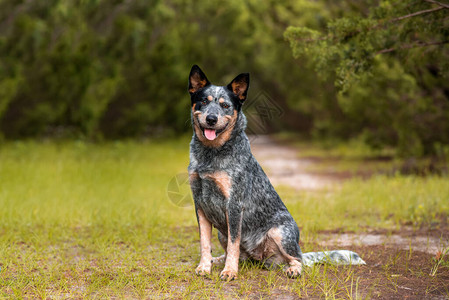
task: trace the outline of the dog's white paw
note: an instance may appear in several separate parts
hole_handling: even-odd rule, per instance
[[[237,277],[238,270],[236,270],[229,268],[225,267],[223,271],[220,274],[220,279],[224,281],[231,281],[238,278]]]
[[[301,263],[298,262],[284,269],[284,270],[286,274],[289,278],[296,278],[300,276],[302,271],[302,267]]]
[[[211,263],[207,264],[208,263],[200,263],[195,270],[195,273],[200,276],[204,276],[212,274],[211,273]]]
[[[222,255],[218,257],[213,257],[212,260],[212,264],[215,265],[221,264],[225,262],[226,258],[226,255]]]

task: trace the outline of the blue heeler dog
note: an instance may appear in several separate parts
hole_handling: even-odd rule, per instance
[[[244,131],[247,122],[241,108],[246,98],[249,85],[249,73],[240,74],[226,86],[216,86],[211,84],[198,66],[194,65],[191,70],[189,78],[189,92],[191,96],[191,118],[194,133],[190,145],[189,179],[193,194],[200,235],[201,257],[200,262],[195,271],[199,275],[206,275],[211,273],[212,264],[225,261],[225,266],[220,275],[221,279],[230,281],[237,278],[239,259],[254,259],[262,262],[268,267],[279,265],[284,266],[285,273],[290,277],[296,277],[301,274],[302,266],[326,262],[344,264],[365,264],[358,255],[352,252],[343,250],[339,251],[315,252],[302,254],[299,244],[299,228],[251,152],[249,141]],[[211,234],[212,226],[218,230],[218,238],[226,254],[214,259],[211,254]]]

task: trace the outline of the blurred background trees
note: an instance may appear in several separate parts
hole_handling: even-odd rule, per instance
[[[268,129],[272,131],[289,130],[311,137],[341,139],[361,138],[374,147],[393,146],[401,156],[433,155],[443,151],[449,143],[449,94],[448,73],[449,9],[444,4],[431,0],[330,1],[326,0],[237,1],[129,0],[121,1],[65,0],[33,1],[1,0],[0,8],[0,134],[7,139],[49,136],[102,139],[182,134],[190,131],[189,100],[187,90],[187,75],[192,64],[199,64],[214,84],[227,84],[236,74],[246,71],[251,72],[250,97],[264,90],[285,112],[283,119],[273,120]]]
[[[285,35],[291,44],[294,56],[306,59],[321,78],[333,81],[338,91],[336,100],[347,121],[334,128],[345,133],[334,133],[338,135],[347,133],[360,135],[369,144],[374,147],[393,146],[398,149],[398,153],[404,156],[416,156],[433,154],[442,151],[442,144],[449,144],[449,4],[431,0],[411,0],[407,1],[383,0],[362,2],[356,1],[328,1],[327,6],[335,17],[327,23],[326,28],[306,26],[288,28]],[[328,126],[334,126],[336,120],[328,120]]]

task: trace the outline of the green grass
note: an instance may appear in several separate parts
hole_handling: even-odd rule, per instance
[[[303,232],[312,232],[340,228],[347,230],[358,231],[368,228],[399,228],[404,225],[411,225],[417,228],[423,226],[435,226],[447,224],[449,212],[449,181],[447,177],[435,177],[399,176],[390,177],[379,175],[366,180],[356,178],[344,182],[341,187],[333,190],[313,192],[297,192],[285,187],[277,189],[283,194],[284,201],[298,223],[303,225]]]
[[[97,145],[80,142],[60,143],[11,143],[0,148],[0,196],[2,207],[0,214],[3,225],[13,228],[28,225],[51,229],[54,225],[73,228],[87,226],[91,227],[118,228],[118,225],[150,227],[156,224],[164,225],[191,220],[191,216],[182,209],[172,204],[167,197],[167,185],[170,179],[177,174],[186,172],[188,161],[188,140],[183,141],[135,143],[131,142],[103,144]]]
[[[131,282],[142,283],[147,274],[141,271],[137,277],[129,277],[131,269],[145,267],[147,273],[152,273],[159,264],[163,267],[163,261],[158,261],[166,250],[162,241],[169,240],[173,236],[178,240],[174,226],[193,226],[196,222],[192,208],[182,208],[173,204],[167,196],[167,185],[171,178],[180,173],[185,173],[188,162],[188,138],[177,141],[136,143],[132,142],[109,143],[98,145],[81,142],[51,143],[19,142],[3,145],[0,149],[0,234],[0,252],[1,262],[0,285],[3,296],[16,295],[30,295],[44,298],[48,295],[69,292],[79,295],[87,295],[96,292],[107,291],[113,294],[128,290],[127,285]],[[180,252],[172,257],[181,257]]]
[[[307,269],[299,280],[289,280],[277,270],[263,270],[259,264],[242,263],[238,281],[227,283],[218,280],[219,268],[214,266],[213,275],[208,279],[195,276],[193,271],[199,260],[199,243],[193,206],[181,207],[174,204],[167,196],[167,185],[173,177],[186,172],[188,161],[188,138],[169,141],[128,142],[93,144],[82,142],[20,142],[3,144],[0,150],[0,298],[106,298],[114,296],[121,298],[211,298],[267,298],[293,294],[303,297],[353,298],[372,295],[375,282],[365,282],[363,289],[361,268],[323,266]],[[289,209],[303,230],[304,250],[312,250],[307,237],[320,230],[340,228],[350,230],[366,227],[383,228],[399,226],[410,222],[418,226],[433,224],[448,216],[449,180],[441,177],[391,177],[379,176],[366,181],[356,180],[349,181],[339,190],[305,193],[283,188],[278,189]],[[439,258],[435,278],[448,269],[447,259]],[[223,253],[214,239],[214,256]],[[366,252],[367,257],[377,254]],[[404,253],[404,259],[411,259]]]

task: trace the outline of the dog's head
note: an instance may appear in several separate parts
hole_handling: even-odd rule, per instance
[[[195,64],[190,71],[189,80],[189,92],[191,96],[192,112],[192,116],[194,131],[199,140],[207,147],[218,148],[225,144],[230,138],[235,127],[242,105],[246,99],[247,92],[249,85],[249,73],[243,73],[239,75],[226,86],[218,86],[212,85],[199,67]]]

